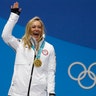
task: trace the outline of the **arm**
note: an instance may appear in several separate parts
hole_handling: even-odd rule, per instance
[[[15,49],[17,48],[18,44],[18,39],[13,36],[12,35],[12,31],[19,18],[19,15],[17,14],[18,12],[17,13],[12,11],[14,11],[14,10],[18,8],[19,10],[19,6],[17,1],[16,4],[15,2],[13,6],[11,6],[11,13],[9,18],[5,26],[4,27],[2,34],[2,39],[3,37],[4,42],[11,46]],[[20,13],[21,12],[19,12],[19,13]]]
[[[51,53],[49,59],[48,72],[48,92],[49,96],[55,96],[55,78],[56,64],[56,59],[55,52],[53,47],[52,45]]]

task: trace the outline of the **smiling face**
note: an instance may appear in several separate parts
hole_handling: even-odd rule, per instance
[[[33,21],[31,26],[30,33],[31,36],[37,40],[35,41],[39,41],[39,40],[42,36],[42,25],[40,21],[36,20],[34,21]]]
[[[38,42],[42,40],[42,39],[46,37],[44,37],[45,35],[44,36],[45,32],[44,33],[45,28],[44,25],[42,21],[39,17],[35,16],[35,17],[28,21],[28,23],[27,23],[24,36],[23,35],[22,39],[24,42],[24,46],[25,48],[27,44],[30,50],[31,46],[32,48],[32,43],[30,41],[31,37],[36,38],[34,39]]]
[[[42,21],[39,17],[35,16],[35,17],[28,21],[28,24],[27,22],[25,33],[22,39],[23,39],[25,47],[27,45],[28,45],[30,49],[31,47],[30,38],[32,37],[38,42],[42,40],[44,38],[45,38],[43,34],[45,34],[44,30],[44,28],[45,30],[44,25]]]

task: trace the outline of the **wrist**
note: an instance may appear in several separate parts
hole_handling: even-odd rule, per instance
[[[20,15],[21,11],[20,12],[19,8],[11,8],[11,12],[16,13],[18,15]]]
[[[56,94],[54,93],[49,93],[49,96],[56,96]]]

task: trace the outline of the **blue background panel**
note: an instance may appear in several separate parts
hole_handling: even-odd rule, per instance
[[[95,62],[96,62],[96,44],[95,46],[96,40],[96,12],[96,0],[47,0],[49,1],[41,0],[31,0],[33,1],[27,0],[17,0],[20,2],[20,6],[22,9],[19,20],[13,31],[13,36],[14,34],[17,38],[21,38],[23,36],[26,24],[31,18],[35,16],[39,16],[44,22],[46,29],[46,40],[52,44],[54,45],[56,53],[57,64],[56,77],[56,92],[57,96],[85,96],[95,96],[96,92],[96,85],[89,89],[85,89],[81,87],[78,83],[78,81],[74,80],[70,77],[68,73],[68,69],[71,64],[75,62],[82,62],[85,67],[86,67],[86,72],[85,70],[86,76],[81,80],[80,80],[81,84],[87,87],[92,85],[96,80],[95,79],[94,74],[96,74],[96,65],[93,66],[90,71],[91,73],[91,77],[93,77],[93,79],[89,77],[88,73],[87,72],[89,67]],[[7,95],[10,85],[13,72],[15,56],[15,52],[8,46],[3,42],[2,38],[0,38],[0,45],[1,43],[0,52],[1,53],[0,60],[0,91],[0,96],[7,96]],[[0,3],[0,11],[1,9],[0,18],[0,34],[1,34],[5,24],[10,14],[10,5],[12,5],[15,0],[1,0]],[[79,76],[84,70],[82,66],[78,65],[74,66],[73,66],[71,70],[70,69],[72,76],[79,79],[84,75],[83,72],[81,77],[79,78]]]
[[[17,0],[20,4],[21,9],[22,7],[22,12],[19,19],[18,23],[23,26],[26,26],[26,24],[31,18],[35,16],[39,16],[44,22],[46,27],[47,33],[48,35],[61,39],[65,41],[71,42],[79,45],[88,47],[93,48],[95,49],[96,47],[95,42],[96,44],[96,38],[95,40],[96,34],[95,35],[96,29],[96,5],[96,0],[61,0],[26,0]],[[4,18],[5,19],[7,19],[10,13],[10,5],[12,5],[15,0],[0,0],[0,7],[1,11],[0,16]]]

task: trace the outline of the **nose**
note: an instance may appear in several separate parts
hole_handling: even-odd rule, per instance
[[[40,28],[36,27],[36,31],[37,30]]]
[[[36,25],[35,30],[39,30],[39,29]]]
[[[36,27],[35,31],[39,31],[38,32],[42,30],[40,29],[42,28]]]

